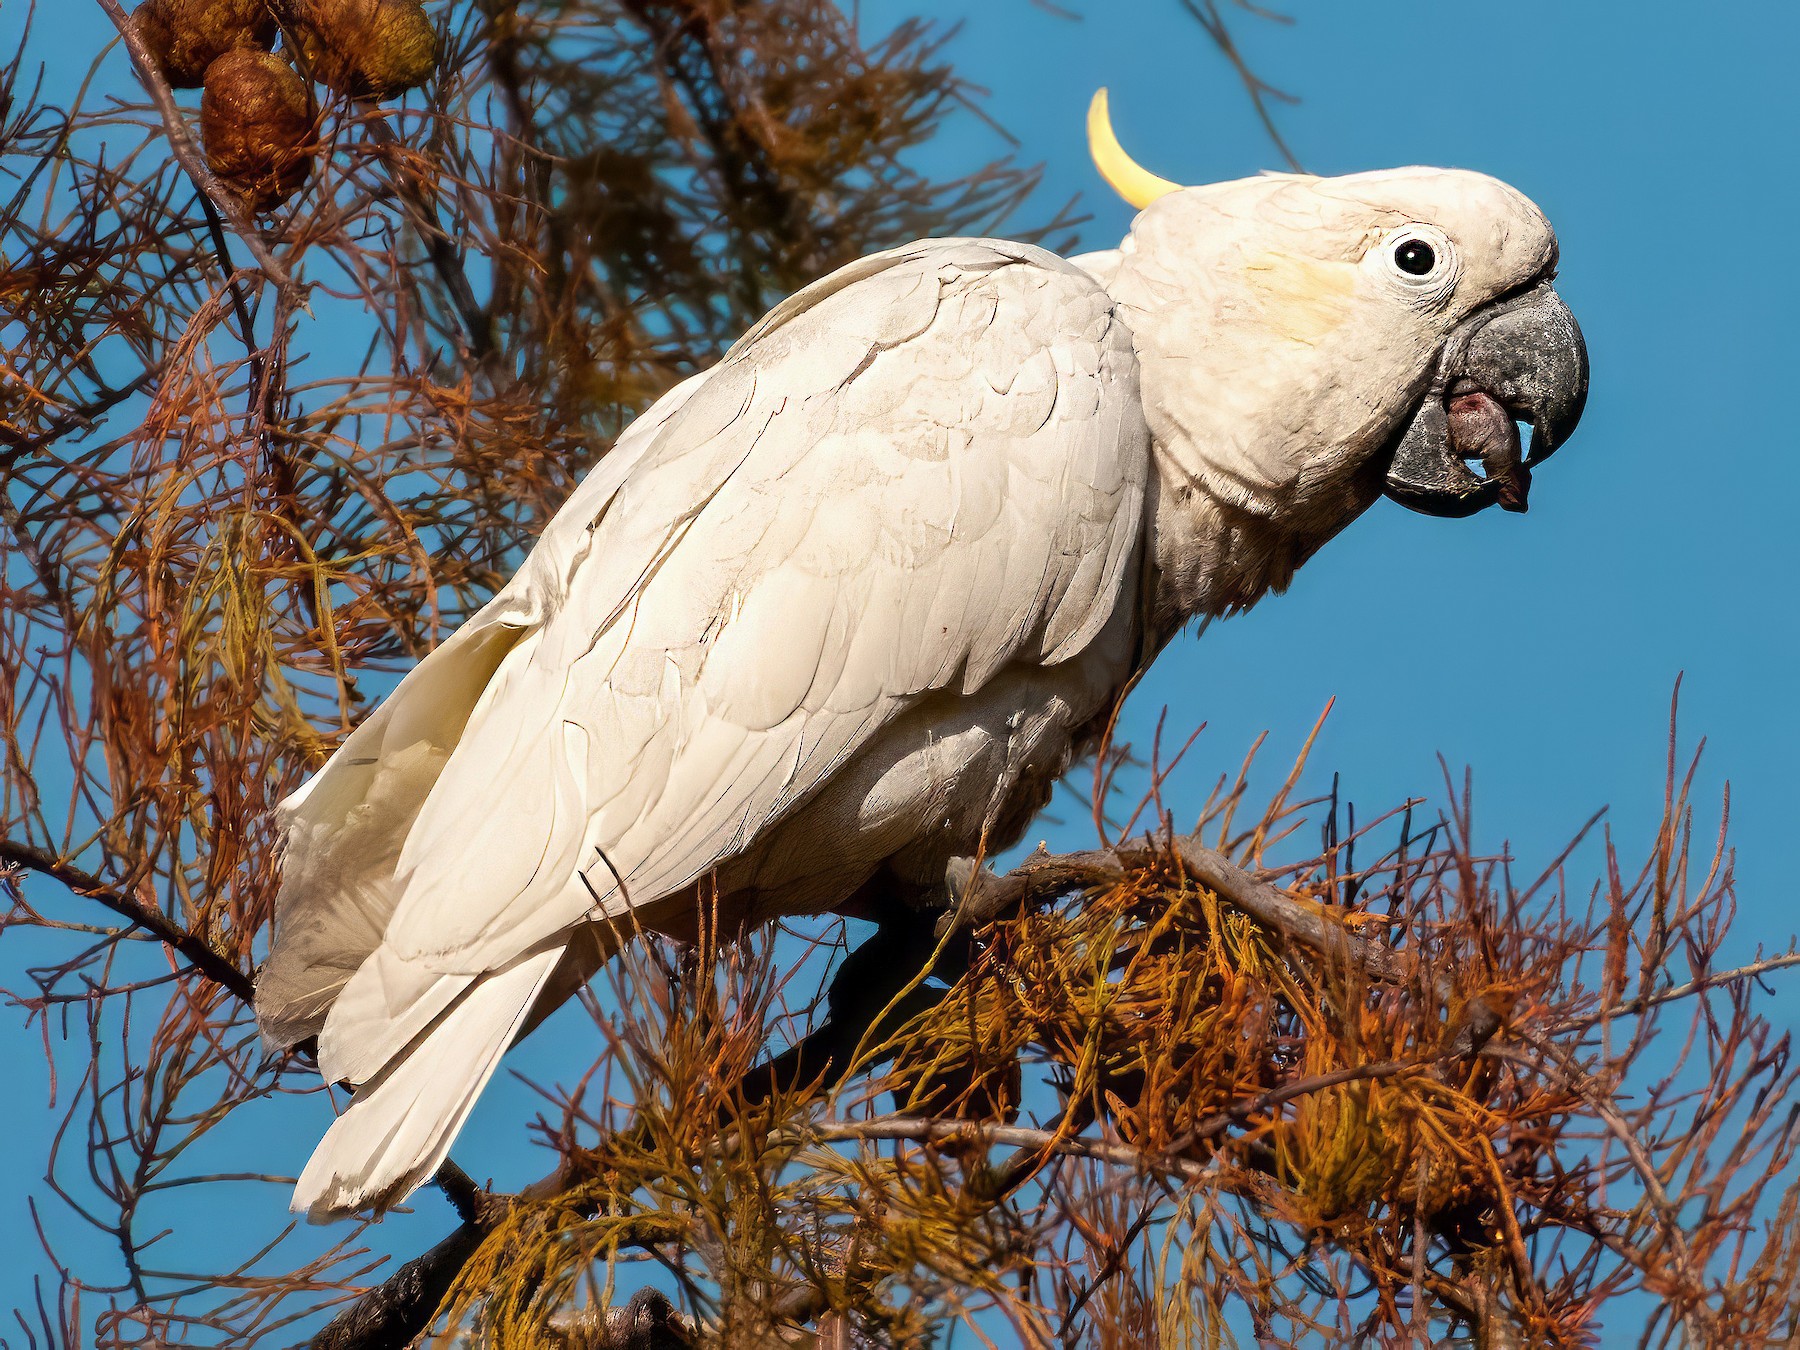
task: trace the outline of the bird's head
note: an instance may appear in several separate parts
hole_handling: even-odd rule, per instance
[[[1484,174],[1412,167],[1333,178],[1281,174],[1187,189],[1153,176],[1128,158],[1111,131],[1103,90],[1089,113],[1095,161],[1110,183],[1141,210],[1107,283],[1133,327],[1152,432],[1169,474],[1222,503],[1306,532],[1314,548],[1382,494],[1430,515],[1463,516],[1492,504],[1523,511],[1533,467],[1570,437],[1586,400],[1588,365],[1580,329],[1552,285],[1558,256],[1555,235],[1541,211],[1520,192]],[[1528,453],[1520,444],[1519,422],[1532,427]]]

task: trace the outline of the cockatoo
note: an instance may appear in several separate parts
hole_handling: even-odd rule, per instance
[[[1102,174],[1140,212],[1118,249],[1066,259],[1032,245],[980,238],[929,239],[856,261],[777,305],[712,368],[677,386],[641,415],[555,517],[513,581],[423,661],[282,808],[286,843],[272,949],[256,988],[261,1031],[276,1049],[316,1036],[321,1074],[355,1091],[300,1175],[293,1206],[319,1219],[395,1202],[434,1174],[508,1045],[576,989],[632,931],[692,932],[699,897],[730,926],[778,915],[852,910],[871,893],[942,894],[955,861],[1016,842],[1073,756],[1092,746],[1122,692],[1188,620],[1251,607],[1382,495],[1441,516],[1524,505],[1530,466],[1567,440],[1586,400],[1587,356],[1576,322],[1553,288],[1558,243],[1542,212],[1516,189],[1477,173],[1417,167],[1332,178],[1285,174],[1185,188],[1138,167],[1112,135],[1103,90],[1089,112],[1090,145]]]

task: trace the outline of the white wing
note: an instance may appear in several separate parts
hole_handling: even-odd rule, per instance
[[[406,675],[392,695],[350,734],[318,774],[280,805],[279,816],[285,839],[272,950],[257,980],[257,1014],[267,1044],[281,1050],[319,1032],[338,991],[380,942],[398,901],[396,870],[402,846],[503,655],[545,617],[544,597],[556,593],[550,575],[585,539],[585,520],[612,495],[666,421],[705,377],[698,375],[677,386],[630,426],[603,462],[585,479],[546,530],[524,568],[500,593]]]
[[[934,690],[972,692],[1006,666],[1053,664],[1077,655],[1124,602],[1140,542],[1148,454],[1129,335],[1096,282],[1048,252],[995,241],[933,241],[868,259],[802,292],[765,318],[660,424],[628,470],[567,508],[527,565],[516,626],[405,837],[391,884],[397,901],[381,942],[340,993],[320,1040],[326,1076],[370,1083],[374,1096],[455,1017],[510,1039],[518,1009],[481,992],[494,978],[535,999],[547,961],[579,925],[672,894],[754,843],[894,719]],[[419,1178],[427,1159],[401,1172],[351,1157],[362,1093],[320,1150],[338,1155],[305,1190],[329,1204]],[[469,1051],[489,1072],[506,1041]],[[380,1147],[391,1155],[396,1120],[386,1120]]]

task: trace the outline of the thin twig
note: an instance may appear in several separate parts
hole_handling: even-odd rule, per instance
[[[1269,84],[1257,75],[1238,47],[1234,36],[1219,11],[1216,0],[1180,0],[1183,6],[1232,65],[1239,78],[1268,137],[1291,169],[1301,173],[1302,167],[1275,123],[1269,103],[1273,100],[1291,104],[1297,101],[1294,96]],[[1243,5],[1247,10],[1258,17],[1275,22],[1291,22],[1287,17],[1250,5]]]
[[[144,370],[117,388],[111,389],[85,406],[64,411],[41,430],[30,435],[24,435],[0,426],[0,443],[10,447],[0,457],[0,469],[8,468],[21,456],[35,453],[71,431],[92,429],[100,417],[149,385],[161,375],[160,366]]]
[[[395,138],[382,116],[372,108],[363,123],[371,140],[381,147],[383,161],[426,246],[431,263],[465,331],[468,361],[479,367],[495,353],[492,317],[479,305],[463,265],[460,247],[440,221],[437,205],[427,183],[409,161],[409,149]]]
[[[1800,951],[1791,951],[1723,971],[1700,976],[1690,981],[1619,1003],[1601,1007],[1588,1014],[1565,1019],[1548,1028],[1548,1035],[1560,1038],[1570,1032],[1588,1029],[1610,1018],[1631,1016],[1726,985],[1757,979],[1766,974],[1800,965]]]

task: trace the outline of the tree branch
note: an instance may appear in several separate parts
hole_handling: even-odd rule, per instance
[[[486,1231],[480,1224],[466,1222],[422,1256],[406,1263],[382,1284],[357,1300],[310,1341],[311,1350],[403,1350],[426,1328],[460,1271],[481,1244]]]
[[[756,1103],[805,1081],[834,1083],[844,1077],[867,1030],[948,935],[972,931],[1016,911],[1122,877],[1150,849],[1140,846],[1032,858],[1003,877],[983,872],[970,877],[959,904],[929,928],[891,921],[844,959],[832,981],[827,1019],[792,1048],[749,1071],[737,1086],[745,1101]],[[1374,980],[1402,984],[1410,972],[1409,962],[1384,946],[1349,932],[1318,903],[1297,899],[1241,869],[1193,836],[1170,843],[1187,872],[1226,903],[1296,943],[1329,958],[1352,961]],[[479,1217],[365,1295],[313,1342],[314,1350],[388,1350],[425,1331],[438,1306],[424,1296],[441,1275],[445,1290],[478,1244],[486,1224]],[[1054,1144],[1056,1151],[1139,1168],[1151,1166],[1191,1180],[1217,1174],[1210,1164],[1172,1154],[1152,1157],[1132,1147],[1068,1133],[920,1117],[889,1117],[877,1122],[826,1122],[818,1138],[976,1139],[1033,1153]],[[1213,1137],[1249,1115],[1313,1090],[1361,1078],[1390,1076],[1419,1066],[1411,1061],[1360,1066],[1287,1084],[1203,1123],[1185,1144]],[[526,1194],[551,1195],[563,1185],[559,1172],[528,1188]],[[383,1328],[370,1340],[348,1336],[353,1325]],[[915,999],[894,1013],[901,1019],[921,1011]],[[919,998],[941,999],[945,992],[920,988]]]
[[[200,937],[180,927],[163,912],[120,891],[47,850],[7,840],[0,840],[0,861],[53,879],[81,897],[95,900],[164,943],[187,960],[197,972],[233,994],[246,1005],[253,1003],[254,989],[252,978]]]
[[[1269,882],[1249,874],[1194,835],[1174,838],[1169,845],[1190,877],[1217,894],[1222,901],[1285,938],[1324,957],[1347,961],[1361,968],[1371,979],[1390,984],[1403,984],[1412,973],[1411,963],[1387,947],[1349,931],[1320,904],[1287,895]],[[1147,852],[1142,844],[1029,859],[1002,878],[985,872],[970,879],[963,902],[937,922],[940,936],[955,929],[978,927],[1025,906],[1117,880],[1127,873],[1130,862]]]
[[[806,1132],[823,1141],[898,1140],[925,1143],[971,1143],[994,1147],[1015,1147],[1047,1154],[1086,1158],[1136,1170],[1160,1172],[1194,1182],[1217,1174],[1217,1165],[1169,1153],[1152,1153],[1126,1144],[1050,1130],[1013,1125],[922,1116],[901,1115],[862,1120],[821,1121]]]
[[[300,303],[300,289],[263,240],[241,202],[207,167],[169,86],[157,66],[152,52],[118,0],[97,0],[116,27],[137,68],[139,77],[159,111],[172,153],[201,192],[241,238],[269,281]]]

